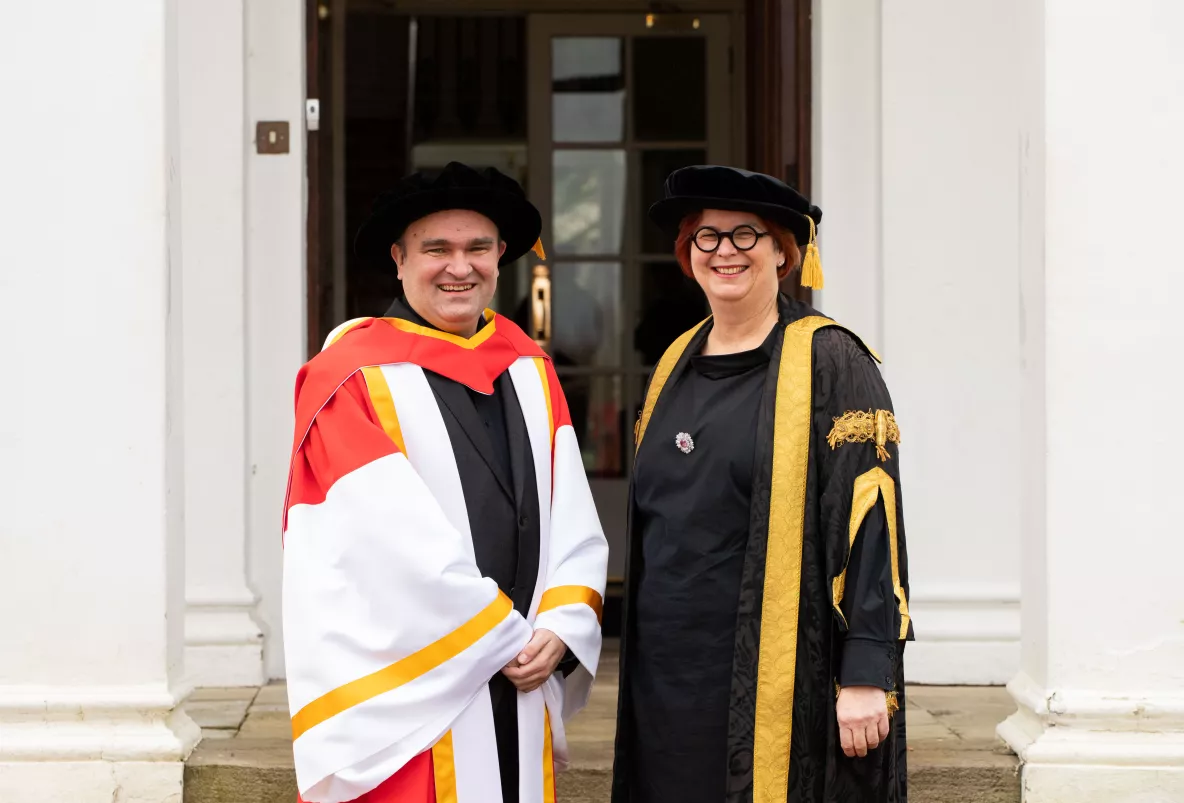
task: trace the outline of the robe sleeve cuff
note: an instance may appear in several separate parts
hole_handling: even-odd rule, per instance
[[[557,671],[565,678],[572,674],[580,665],[580,662],[569,647],[557,666]]]
[[[886,642],[857,638],[847,638],[844,643],[841,671],[838,679],[840,687],[855,686],[872,686],[888,691],[895,691],[895,665],[898,645],[894,642]]]

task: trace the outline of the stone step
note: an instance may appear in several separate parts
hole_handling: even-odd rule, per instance
[[[279,739],[238,741],[234,747],[218,740],[202,743],[187,764],[185,772],[184,803],[294,803],[296,796],[295,778],[292,770],[290,743]],[[953,750],[916,759],[910,754],[909,785],[909,803],[1020,803],[1020,781],[1014,757],[1001,751],[990,760],[967,757],[963,751]],[[610,769],[573,767],[557,777],[558,796],[561,803],[607,803],[611,784]]]
[[[973,687],[910,687],[906,692],[909,741],[909,803],[1020,803],[1020,781],[1016,759],[995,736],[994,727],[1015,709],[1004,689]],[[202,725],[206,736],[185,765],[184,803],[294,803],[296,796],[285,689],[280,683],[257,690],[198,690],[187,705],[191,715]],[[556,778],[561,803],[607,803],[611,781],[612,745],[615,720],[616,676],[607,668],[602,672],[587,709],[570,724],[567,733],[573,766]]]

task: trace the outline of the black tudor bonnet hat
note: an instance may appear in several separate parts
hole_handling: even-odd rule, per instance
[[[450,162],[435,176],[421,171],[407,176],[393,189],[378,197],[374,203],[370,217],[360,227],[354,242],[355,254],[380,261],[390,259],[391,246],[400,238],[411,223],[436,212],[454,209],[463,209],[478,212],[493,221],[507,247],[498,264],[507,265],[533,249],[542,257],[542,251],[539,239],[542,225],[540,212],[527,198],[521,186],[512,178],[491,167],[479,171],[460,162]]]
[[[816,229],[822,218],[822,211],[789,185],[771,176],[722,165],[698,165],[681,168],[671,173],[665,181],[663,198],[649,208],[650,219],[672,237],[676,237],[681,222],[689,214],[706,209],[715,209],[752,212],[791,231],[800,246],[805,245],[801,282],[803,286],[819,289],[824,285],[816,242]]]

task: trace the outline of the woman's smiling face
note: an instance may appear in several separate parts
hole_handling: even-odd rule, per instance
[[[776,295],[778,288],[778,266],[786,259],[773,236],[760,236],[768,233],[768,228],[763,219],[751,213],[708,209],[701,213],[696,230],[707,228],[723,233],[735,232],[738,227],[749,227],[758,234],[755,245],[746,251],[737,248],[732,237],[707,235],[707,239],[714,239],[717,248],[711,252],[705,252],[692,241],[690,249],[690,259],[693,276],[703,290],[711,304],[766,301]],[[741,245],[747,245],[738,231],[733,237],[741,237]]]

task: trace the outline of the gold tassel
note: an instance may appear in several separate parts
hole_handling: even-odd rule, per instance
[[[874,436],[877,454],[882,462],[890,459],[890,455],[886,449],[886,445],[889,439],[889,413],[883,409],[875,411]]]
[[[546,257],[541,238],[539,238],[531,249],[539,259],[545,261]]]
[[[813,289],[823,289],[824,281],[821,265],[819,252],[816,243],[816,226],[812,218],[806,215],[810,228],[810,237],[802,265],[800,281],[802,286]]]

